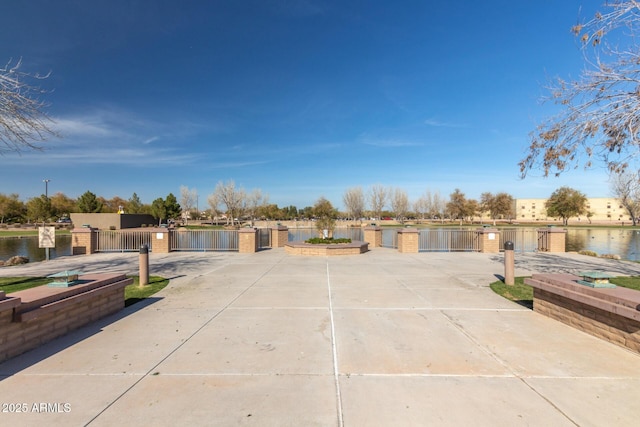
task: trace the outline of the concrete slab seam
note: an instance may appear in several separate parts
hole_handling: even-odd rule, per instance
[[[480,343],[459,324],[445,312],[441,312],[446,319],[468,339],[482,351],[496,361],[511,373],[516,378],[527,387],[557,411],[575,426],[580,426],[571,417],[534,387],[526,381],[526,379],[515,371],[510,365],[500,358],[500,357],[485,346]]]
[[[338,423],[339,427],[343,427],[344,425],[342,409],[342,402],[339,378],[339,374],[337,350],[336,339],[334,316],[333,310],[332,299],[331,284],[329,266],[329,261],[327,258],[326,263],[327,285],[328,290],[329,308],[331,331],[331,337],[332,345],[334,378],[336,391]]]
[[[140,383],[143,380],[152,374],[156,369],[160,365],[168,359],[172,355],[182,347],[204,328],[216,318],[230,306],[247,292],[276,266],[272,266],[259,277],[248,287],[229,302],[223,308],[219,310],[210,318],[206,321],[189,336],[171,351],[167,354],[157,363],[153,366],[143,375],[129,387],[119,395],[85,424],[85,426],[92,424],[95,420]]]

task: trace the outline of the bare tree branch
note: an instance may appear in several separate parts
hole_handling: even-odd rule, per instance
[[[0,68],[0,154],[11,152],[20,152],[26,149],[41,149],[38,143],[45,141],[49,136],[59,136],[50,126],[53,122],[44,112],[46,104],[38,98],[46,92],[37,86],[29,85],[29,81],[34,79],[39,80],[48,78],[49,74],[42,76],[20,72],[21,59],[14,66],[10,60],[4,68]]]
[[[550,173],[558,175],[569,168],[578,166],[591,167],[593,160],[604,162],[611,171],[623,171],[640,152],[640,46],[635,37],[640,29],[640,3],[633,0],[619,0],[604,4],[608,12],[598,13],[588,23],[575,25],[571,30],[581,41],[586,66],[579,79],[574,81],[557,80],[548,87],[550,100],[562,108],[560,113],[544,122],[530,135],[531,141],[527,156],[519,163],[523,178],[531,168],[542,168],[546,177]]]

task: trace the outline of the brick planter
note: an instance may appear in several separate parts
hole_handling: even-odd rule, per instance
[[[525,284],[532,286],[534,290],[534,311],[538,312],[597,337],[634,351],[640,354],[640,292],[621,287],[611,288],[593,288],[575,283],[580,277],[569,274],[535,274],[529,279],[525,279]]]
[[[121,310],[124,306],[124,288],[134,281],[121,274],[92,274],[79,276],[82,283],[64,288],[41,286],[6,295],[0,291],[0,362],[16,356],[101,318]]]
[[[357,255],[367,252],[369,244],[366,242],[354,241],[350,243],[328,244],[313,244],[302,242],[290,242],[285,245],[285,249],[286,253],[294,255],[319,256]]]

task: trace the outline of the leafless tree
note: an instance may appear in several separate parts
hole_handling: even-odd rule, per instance
[[[575,25],[571,30],[581,42],[586,66],[580,77],[574,81],[557,80],[549,86],[549,99],[562,108],[560,113],[544,122],[531,135],[531,143],[526,157],[520,163],[520,169],[523,176],[533,167],[541,167],[546,177],[551,171],[557,175],[569,168],[582,165],[590,167],[594,158],[605,163],[612,172],[624,171],[640,150],[640,43],[638,39],[640,27],[640,3],[636,0],[618,0],[606,2],[601,12],[584,24]]]
[[[388,195],[388,189],[381,185],[377,184],[372,186],[369,191],[369,197],[371,209],[377,219],[381,219],[382,211],[387,203]]]
[[[637,222],[637,218],[640,214],[640,174],[627,171],[625,172],[612,174],[610,182],[612,194],[619,199],[621,204],[627,211],[632,221],[633,226],[636,226]]]
[[[440,218],[442,223],[444,220],[446,209],[446,203],[438,191],[432,194],[431,205],[431,215]]]
[[[40,149],[38,143],[45,141],[49,136],[59,136],[51,127],[53,122],[44,111],[46,105],[39,97],[45,93],[43,89],[28,83],[37,80],[46,79],[49,75],[42,76],[25,73],[19,70],[22,63],[20,59],[15,65],[12,60],[6,64],[4,68],[0,68],[0,154],[8,152],[20,152],[26,149]]]
[[[195,207],[198,194],[196,189],[190,189],[186,186],[180,186],[180,196],[181,194],[180,204],[183,209],[183,216],[186,223],[187,223],[191,212]]]
[[[267,194],[263,195],[261,189],[254,189],[246,196],[245,211],[251,220],[252,224],[255,218],[260,207],[267,205],[269,198]]]
[[[347,211],[348,215],[355,220],[362,217],[364,211],[365,205],[365,199],[363,191],[361,187],[354,187],[346,190],[343,196],[343,202]]]
[[[391,207],[396,217],[399,222],[403,223],[409,209],[409,199],[407,194],[403,189],[397,188],[390,192],[391,194]]]
[[[239,219],[242,214],[242,209],[246,201],[246,193],[243,188],[236,189],[234,180],[230,180],[225,183],[221,181],[216,185],[214,192],[214,199],[223,204],[226,208],[227,220],[227,224],[235,225],[235,218]]]

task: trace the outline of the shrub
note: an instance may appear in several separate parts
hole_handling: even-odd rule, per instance
[[[351,239],[347,238],[340,238],[336,239],[330,238],[325,239],[321,238],[311,238],[307,240],[306,239],[305,243],[316,244],[332,244],[347,243],[351,243],[352,241]]]
[[[616,260],[620,260],[622,258],[618,255],[614,254],[604,254],[599,257],[603,258]]]
[[[598,257],[598,254],[596,252],[588,250],[582,250],[578,252],[579,254],[588,256],[597,257]]]

